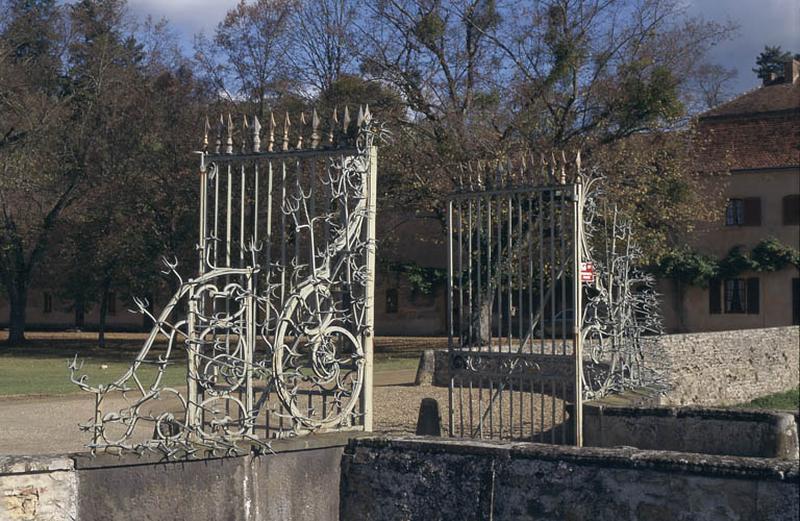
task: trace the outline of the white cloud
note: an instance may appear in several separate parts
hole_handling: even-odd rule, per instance
[[[211,32],[223,18],[227,11],[237,4],[237,0],[129,0],[128,5],[131,12],[135,17],[142,19],[149,15],[157,19],[166,18],[178,32],[184,41],[191,41],[193,35],[201,31]]]
[[[785,50],[795,53],[800,51],[800,4],[795,0],[693,0],[689,10],[690,14],[702,16],[704,19],[722,22],[728,20],[738,23],[740,29],[734,38],[721,44],[711,52],[711,57],[713,61],[729,68],[734,66],[739,71],[735,87],[737,93],[759,85],[759,81],[751,70],[755,65],[755,59],[766,45],[779,45]]]

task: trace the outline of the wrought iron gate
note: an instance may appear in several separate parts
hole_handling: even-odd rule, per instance
[[[451,436],[526,440],[551,443],[581,443],[581,358],[582,308],[580,282],[582,239],[582,190],[579,156],[574,163],[552,161],[537,168],[511,164],[471,167],[462,187],[451,195],[448,205],[449,255],[448,292],[450,381],[449,390],[449,430]]]
[[[155,326],[128,372],[109,385],[90,386],[85,377],[77,377],[78,364],[72,363],[73,382],[96,395],[95,420],[85,427],[93,432],[92,449],[157,450],[169,456],[189,455],[199,451],[237,452],[241,441],[266,447],[269,439],[333,430],[372,430],[371,392],[375,246],[376,148],[374,142],[381,130],[373,122],[367,106],[353,122],[347,108],[340,123],[336,111],[325,129],[315,111],[308,123],[303,115],[293,125],[287,113],[280,129],[272,117],[263,133],[258,118],[243,118],[242,127],[236,129],[230,116],[220,119],[214,130],[206,121],[205,144],[201,153],[198,276],[183,282],[173,263],[167,266],[179,279],[179,289],[157,317],[149,314],[147,302],[138,302],[140,312],[150,315]],[[164,376],[180,347],[186,350],[186,389],[164,385]],[[122,408],[113,396],[124,399]]]

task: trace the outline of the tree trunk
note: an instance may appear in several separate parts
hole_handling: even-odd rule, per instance
[[[83,295],[80,295],[75,302],[75,329],[82,330],[84,326],[85,316],[85,299]]]
[[[28,291],[28,286],[27,281],[20,280],[9,289],[9,303],[10,307],[9,320],[9,335],[7,341],[9,345],[18,345],[26,342],[25,336],[26,320],[26,310]]]
[[[105,278],[101,285],[101,297],[99,313],[98,345],[101,349],[105,347],[105,334],[108,309],[108,300],[110,285],[110,278]]]

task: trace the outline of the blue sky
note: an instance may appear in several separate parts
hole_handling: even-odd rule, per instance
[[[728,68],[735,67],[738,71],[738,76],[734,82],[732,90],[736,93],[758,86],[758,80],[751,71],[755,58],[766,44],[782,46],[786,50],[800,53],[800,0],[689,0],[686,4],[688,13],[701,16],[708,20],[721,21],[732,20],[740,25],[739,33],[733,40],[725,42],[712,52],[711,60]],[[137,18],[142,19],[149,14],[157,18],[167,18],[186,46],[190,48],[193,34],[203,30],[210,33],[228,10],[236,4],[238,0],[129,0],[130,11]]]

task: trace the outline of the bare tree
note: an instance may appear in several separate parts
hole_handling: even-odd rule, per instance
[[[291,30],[291,57],[296,75],[301,79],[304,91],[311,87],[317,93],[329,90],[342,75],[353,73],[356,60],[355,37],[356,5],[350,0],[321,0],[311,1],[307,0],[299,3],[293,15]]]
[[[290,59],[288,55],[291,41],[289,31],[291,20],[296,4],[295,0],[258,0],[252,3],[241,0],[236,7],[229,11],[223,21],[219,24],[211,41],[201,34],[195,39],[195,58],[200,68],[206,76],[216,94],[230,101],[248,100],[257,104],[259,117],[263,119],[267,112],[270,100],[289,91],[296,80],[288,75]]]

